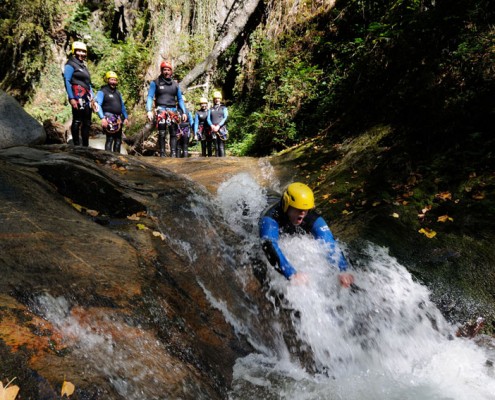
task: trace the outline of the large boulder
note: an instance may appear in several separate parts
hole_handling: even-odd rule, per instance
[[[46,134],[43,126],[24,110],[20,104],[12,97],[0,89],[0,148],[5,148],[17,146],[41,144],[45,143],[46,138]]]

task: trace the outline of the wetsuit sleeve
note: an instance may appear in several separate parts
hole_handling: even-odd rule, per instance
[[[192,127],[194,126],[194,122],[191,112],[188,112],[188,117],[190,126]]]
[[[227,107],[224,107],[223,112],[223,118],[219,123],[218,125],[221,126],[225,125],[228,117],[228,112]]]
[[[102,91],[98,91],[96,97],[96,101],[99,106],[98,115],[100,119],[103,119],[104,117],[104,113],[102,108],[102,104],[104,99],[104,94]]]
[[[121,112],[124,118],[124,119],[128,119],[128,115],[124,102],[122,95],[123,94],[120,94],[121,102]]]
[[[72,77],[74,72],[74,68],[70,65],[66,64],[64,68],[64,78],[66,91],[68,95],[69,100],[74,99],[75,97],[72,89],[71,82]]]
[[[210,127],[212,124],[211,117],[211,113],[209,109],[208,111],[207,118],[207,122]]]
[[[150,86],[147,97],[146,107],[146,111],[150,112],[152,110],[154,98],[155,97],[156,85],[154,81],[153,80],[150,84]]]
[[[180,88],[181,87],[177,87],[177,97],[178,103],[180,108],[184,114],[187,114],[187,110],[185,105],[184,102]]]
[[[292,266],[282,252],[278,244],[279,234],[279,224],[273,219],[266,216],[262,218],[260,226],[260,235],[262,242],[262,247],[271,265],[276,267],[277,271],[281,273],[288,279],[297,272]]]
[[[193,127],[194,134],[196,135],[198,131],[199,127],[199,117],[197,112],[195,115]]]
[[[320,215],[316,220],[313,225],[311,232],[316,239],[321,239],[328,245],[329,249],[328,257],[329,261],[333,264],[337,263],[340,271],[344,271],[348,268],[348,264],[342,252],[338,246],[336,242],[330,229],[324,219]]]

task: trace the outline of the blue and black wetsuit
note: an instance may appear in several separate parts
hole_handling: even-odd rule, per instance
[[[152,111],[153,101],[155,101],[155,105],[158,111],[167,110],[178,114],[177,103],[182,113],[186,114],[186,110],[179,84],[174,80],[170,78],[164,78],[161,74],[158,78],[151,82],[147,97],[146,108],[147,112]],[[165,137],[167,128],[169,132],[170,156],[175,158],[177,155],[177,135],[178,125],[174,123],[169,125],[163,124],[161,124],[159,120],[158,127],[159,139],[160,155],[165,156]]]
[[[184,158],[188,158],[188,148],[189,142],[191,135],[191,130],[194,124],[194,121],[191,112],[187,110],[187,120],[184,122],[181,121],[179,124],[178,133],[177,138],[178,136],[177,145],[177,157]]]
[[[98,112],[98,116],[102,119],[105,117],[114,118],[118,118],[122,121],[128,118],[127,111],[121,94],[117,89],[113,89],[108,85],[104,85],[96,95],[96,102],[101,106]],[[120,153],[122,140],[122,123],[118,131],[110,133],[106,132],[105,150]]]
[[[226,129],[225,125],[227,121],[228,117],[228,110],[226,106],[222,104],[215,104],[208,110],[208,114],[207,119],[208,125],[219,125],[221,129]],[[216,152],[216,157],[225,157],[225,144],[223,140],[216,134],[215,144]]]
[[[282,209],[281,201],[269,206],[263,213],[260,222],[260,235],[262,242],[262,247],[271,265],[275,266],[276,269],[288,279],[297,272],[280,249],[278,242],[280,234],[312,234],[315,239],[320,239],[327,243],[329,249],[328,254],[329,259],[333,264],[335,261],[335,257],[338,257],[338,266],[341,271],[345,271],[348,266],[347,262],[342,252],[338,247],[331,231],[324,219],[316,210],[310,210],[300,225],[296,226],[291,223],[287,215]]]
[[[211,130],[207,120],[209,112],[208,109],[201,109],[196,111],[194,125],[194,132],[197,138],[201,143],[201,147],[202,157],[207,157],[205,156],[212,157],[212,140]]]
[[[71,133],[74,145],[80,145],[80,136],[84,147],[89,146],[89,136],[92,114],[92,110],[90,104],[90,99],[93,95],[90,74],[85,63],[73,56],[70,56],[64,68],[64,82],[69,101],[72,99],[78,100],[78,108],[71,108],[72,114]]]

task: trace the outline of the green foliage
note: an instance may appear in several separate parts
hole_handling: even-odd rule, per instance
[[[246,68],[240,69],[235,93],[240,110],[244,110],[251,120],[262,120],[264,124],[248,123],[250,134],[260,124],[259,136],[251,147],[250,154],[267,154],[327,130],[338,121],[341,131],[358,131],[382,122],[401,124],[408,133],[406,139],[417,145],[425,144],[424,151],[434,150],[437,145],[446,146],[453,140],[464,140],[464,130],[487,131],[489,118],[493,111],[487,106],[493,96],[494,29],[489,22],[494,19],[494,9],[484,0],[440,2],[417,0],[351,0],[337,2],[334,8],[305,20],[301,19],[286,32],[271,40],[261,29],[251,36],[250,52],[245,61]],[[289,130],[275,121],[283,120],[282,113],[291,122]]]
[[[5,60],[0,65],[0,81],[3,87],[15,86],[20,89],[19,98],[24,100],[27,96],[25,90],[30,87],[33,81],[38,79],[47,59],[51,54],[50,46],[51,42],[50,34],[53,30],[54,23],[59,14],[58,0],[33,0],[29,2],[18,0],[7,0],[0,3],[0,59]],[[5,62],[7,60],[11,63]]]
[[[96,63],[97,63],[107,55],[111,47],[111,40],[100,30],[95,30],[90,24],[92,16],[91,10],[83,3],[78,3],[74,11],[65,23],[65,29],[69,37],[70,37],[74,40],[83,40],[88,46],[88,59]]]
[[[119,77],[119,89],[122,93],[127,107],[130,108],[140,101],[142,84],[146,67],[150,61],[150,57],[149,52],[145,46],[137,42],[131,37],[127,42],[112,45],[110,44],[104,56],[92,74],[92,79],[96,89],[98,89],[106,83],[104,79],[105,73],[110,70],[116,72]]]
[[[243,108],[248,115],[245,124],[239,128],[243,137],[249,138],[250,145],[243,147],[257,154],[268,154],[275,150],[280,150],[312,134],[298,127],[295,117],[304,103],[310,102],[319,98],[322,90],[321,79],[323,72],[317,65],[312,64],[308,53],[302,52],[295,54],[291,51],[286,51],[275,43],[262,38],[261,40],[253,43],[253,50],[258,54],[257,58],[259,63],[256,69],[256,76],[257,86],[252,94],[247,106]],[[290,46],[297,42],[296,34],[287,36],[283,39]],[[247,133],[257,132],[257,137],[254,141]],[[316,36],[313,40],[319,40]]]

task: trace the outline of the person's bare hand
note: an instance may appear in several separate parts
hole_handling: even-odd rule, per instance
[[[352,274],[343,272],[339,276],[339,281],[342,287],[347,288],[351,286],[354,282],[354,277]]]
[[[103,128],[106,128],[108,126],[108,122],[107,118],[103,118],[101,121],[101,124]]]
[[[293,284],[296,285],[304,285],[308,284],[309,280],[308,276],[306,274],[299,272],[293,275],[292,275],[290,279]]]
[[[74,109],[77,109],[78,107],[78,103],[76,99],[70,99],[69,101],[71,105]]]

